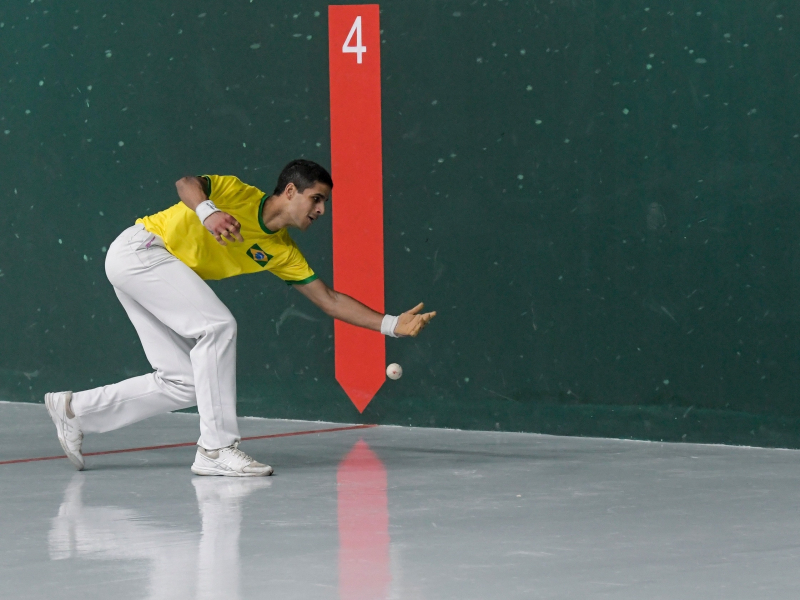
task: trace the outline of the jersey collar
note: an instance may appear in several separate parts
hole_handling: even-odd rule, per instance
[[[258,222],[262,230],[266,233],[271,235],[277,233],[268,229],[265,224],[263,220],[263,208],[265,203],[268,198],[268,194],[265,194],[261,200],[258,210]]]

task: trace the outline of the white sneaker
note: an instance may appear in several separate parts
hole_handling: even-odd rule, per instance
[[[77,418],[69,418],[66,413],[67,402],[72,399],[72,392],[51,392],[45,395],[45,405],[56,427],[59,441],[67,457],[79,471],[84,469],[85,465],[81,450],[83,435]]]
[[[269,476],[273,473],[272,467],[257,462],[238,448],[239,441],[230,446],[216,450],[206,450],[198,445],[195,461],[190,470],[196,475],[214,475],[240,477]]]

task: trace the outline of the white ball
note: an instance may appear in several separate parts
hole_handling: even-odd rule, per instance
[[[388,377],[393,380],[397,380],[402,376],[403,372],[402,367],[396,363],[392,363],[387,367],[386,372]]]

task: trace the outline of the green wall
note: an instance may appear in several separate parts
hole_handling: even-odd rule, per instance
[[[240,415],[800,447],[798,324],[800,317],[800,225],[796,195],[800,146],[800,6],[791,2],[543,2],[458,2],[403,0],[382,4],[382,43],[387,310],[397,313],[423,300],[440,314],[417,340],[387,340],[387,357],[406,369],[401,381],[388,381],[361,416],[334,381],[332,322],[296,292],[269,275],[246,276],[212,284],[239,320]],[[150,370],[136,336],[103,273],[104,248],[136,218],[175,203],[174,181],[186,174],[232,174],[269,191],[282,165],[301,155],[329,165],[326,4],[305,1],[34,1],[0,6],[0,338],[0,399],[40,402],[46,390],[91,388]],[[295,238],[319,274],[331,283],[330,220]]]

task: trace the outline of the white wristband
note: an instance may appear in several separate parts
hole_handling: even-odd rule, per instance
[[[397,325],[399,317],[386,314],[383,318],[381,325],[381,334],[396,338],[400,337],[395,334],[395,329]]]
[[[221,212],[214,204],[211,200],[206,200],[198,205],[195,210],[196,213],[202,224],[210,215],[216,212]]]

